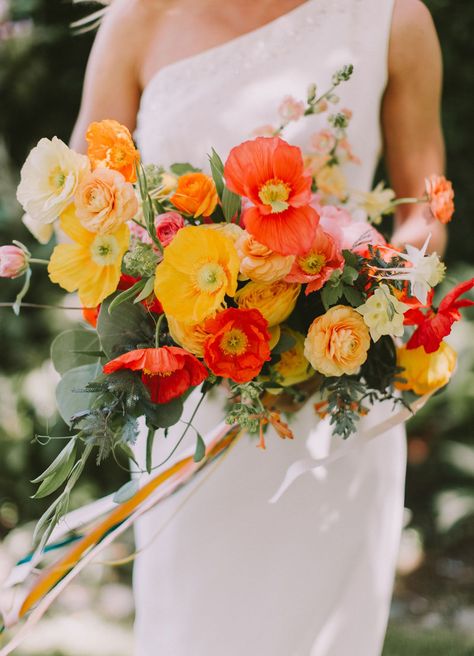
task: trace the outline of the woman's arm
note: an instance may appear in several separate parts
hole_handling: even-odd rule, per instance
[[[420,0],[395,0],[389,52],[389,80],[382,106],[382,119],[385,147],[385,159],[392,187],[399,197],[419,197],[424,195],[424,178],[433,173],[443,174],[445,164],[444,145],[440,117],[440,104],[442,81],[442,61],[439,43],[430,13]],[[392,243],[399,246],[409,243],[418,247],[422,245],[427,236],[431,232],[430,250],[443,253],[446,243],[446,227],[431,218],[425,205],[402,205],[398,209],[395,219],[395,228]]]
[[[146,44],[155,13],[154,3],[143,0],[114,0],[101,25],[94,43],[88,63],[85,78],[80,112],[71,139],[71,147],[81,152],[85,152],[86,146],[84,137],[87,127],[92,122],[112,118],[127,126],[132,132],[135,127],[141,91],[140,79],[141,59],[146,50]]]

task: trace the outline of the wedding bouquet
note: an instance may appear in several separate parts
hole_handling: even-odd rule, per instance
[[[110,454],[135,461],[133,450],[142,416],[148,429],[146,468],[149,474],[158,464],[153,462],[153,442],[180,420],[185,400],[198,385],[202,394],[182,437],[192,428],[193,415],[211,388],[225,383],[229,399],[223,414],[227,427],[211,445],[197,432],[194,457],[181,462],[189,474],[225,450],[242,430],[257,436],[257,445],[265,449],[265,430],[271,424],[281,438],[293,438],[290,415],[312,396],[316,415],[329,417],[335,434],[347,439],[373,403],[387,399],[409,408],[414,399],[431,393],[448,383],[456,362],[455,352],[444,340],[463,307],[474,303],[459,297],[474,286],[474,279],[458,285],[435,307],[432,289],[445,277],[445,267],[436,253],[427,254],[429,238],[421,249],[409,245],[403,250],[390,245],[375,227],[402,202],[425,204],[434,221],[449,222],[454,210],[451,183],[435,174],[426,180],[426,194],[421,198],[397,199],[393,191],[380,185],[371,193],[349,193],[342,165],[358,165],[347,137],[350,110],[331,111],[338,101],[333,90],[351,76],[351,65],[335,73],[331,89],[319,96],[313,84],[305,102],[287,96],[279,109],[281,124],[260,128],[254,137],[234,147],[224,163],[216,151],[209,154],[210,175],[187,163],[176,163],[167,169],[155,164],[143,165],[128,129],[111,119],[91,124],[87,131],[88,155],[77,154],[57,138],[40,140],[23,165],[17,196],[26,213],[24,221],[41,242],[49,241],[57,222],[58,242],[48,262],[37,261],[20,242],[0,247],[0,277],[25,277],[25,284],[13,306],[19,313],[34,264],[46,264],[50,280],[69,292],[77,292],[85,325],[62,333],[52,343],[51,358],[61,377],[57,390],[58,410],[72,431],[62,452],[37,480],[37,498],[62,490],[38,524],[35,535],[37,561],[60,518],[67,512],[70,493],[94,450],[99,463]],[[313,114],[327,115],[327,128],[315,134],[305,151],[281,138],[287,124]],[[113,516],[88,546],[95,544],[143,503],[145,496],[136,479],[116,496],[123,512]],[[63,576],[64,568],[22,606],[22,615]],[[85,552],[87,545],[64,566],[70,570]],[[163,476],[175,476],[175,464]]]

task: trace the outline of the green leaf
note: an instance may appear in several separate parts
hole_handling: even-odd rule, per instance
[[[189,163],[185,162],[186,163],[176,163],[170,166],[171,172],[178,176],[181,176],[187,173],[201,172],[201,169],[195,167]]]
[[[343,271],[341,278],[341,280],[345,283],[350,285],[353,284],[358,277],[359,273],[357,270],[350,266],[346,265]]]
[[[137,281],[133,286],[117,294],[110,303],[108,309],[109,314],[113,312],[114,309],[124,302],[131,299],[135,297],[136,294],[142,291],[146,284],[146,280],[140,279],[142,280]]]
[[[74,437],[72,437],[68,443],[61,451],[54,460],[43,473],[30,482],[34,484],[38,484],[48,478],[64,465],[64,463],[68,462],[71,453],[75,453],[76,445],[76,441]]]
[[[53,341],[51,347],[51,358],[56,371],[61,375],[73,368],[86,364],[91,364],[96,361],[100,352],[100,345],[98,337],[96,333],[90,330],[78,329],[63,331]]]
[[[152,343],[154,337],[153,328],[149,321],[147,313],[141,304],[134,304],[128,301],[123,303],[120,307],[120,311],[115,313],[111,316],[108,311],[108,307],[111,300],[107,298],[102,304],[98,319],[97,328],[102,348],[107,357],[111,359],[141,344]]]
[[[168,428],[176,424],[180,420],[183,410],[183,401],[181,397],[179,397],[165,404],[157,404],[149,402],[142,402],[144,412],[150,424],[155,428]]]
[[[206,446],[204,441],[201,435],[197,432],[196,434],[197,438],[195,452],[193,458],[194,462],[199,462],[205,457],[206,453]]]
[[[321,291],[321,299],[324,307],[326,311],[333,305],[337,303],[341,297],[343,292],[343,288],[339,285],[335,287],[330,285],[325,285]]]
[[[71,418],[78,413],[87,410],[91,407],[96,395],[92,393],[74,391],[85,388],[88,383],[96,379],[101,372],[101,367],[100,363],[78,366],[66,372],[57,386],[56,391],[56,399],[60,415],[67,424],[71,426]]]
[[[361,305],[364,301],[362,293],[354,287],[349,286],[345,285],[343,289],[343,292],[346,299],[353,307],[357,307]]]
[[[142,290],[138,296],[134,300],[135,304],[147,299],[154,291],[154,284],[155,280],[154,276],[148,279],[147,279],[145,284]]]
[[[121,504],[127,501],[133,497],[139,489],[139,479],[132,479],[119,488],[115,493],[113,497],[113,501],[117,504]]]
[[[296,341],[294,337],[288,333],[282,331],[279,340],[275,346],[272,350],[272,354],[280,354],[291,349],[296,343]]]
[[[115,448],[120,449],[118,450],[122,451],[126,458],[130,460],[139,468],[139,464],[131,447],[126,443],[121,442],[117,444]]]
[[[156,433],[156,429],[149,425],[148,430],[146,446],[146,469],[148,474],[150,474],[152,469],[152,464],[153,448],[154,440]]]
[[[218,194],[220,199],[222,199],[222,195],[224,188],[224,182],[223,178],[224,166],[222,161],[220,157],[216,151],[212,148],[212,152],[209,158],[211,172],[216,188]]]
[[[68,458],[62,462],[58,468],[51,475],[44,479],[36,492],[32,497],[34,499],[44,498],[57,490],[66,480],[74,467],[76,454],[76,443],[74,439],[72,442],[73,447],[69,454]]]
[[[236,213],[240,211],[241,205],[241,197],[238,195],[232,192],[225,186],[222,193],[222,208],[226,221],[230,222]]]

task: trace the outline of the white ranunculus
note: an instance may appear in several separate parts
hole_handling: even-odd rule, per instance
[[[72,201],[78,185],[83,176],[90,171],[90,164],[88,158],[72,150],[60,139],[53,137],[53,139],[42,138],[28,156],[21,170],[21,179],[17,191],[17,198],[27,214],[35,221],[43,223],[53,223]]]
[[[25,213],[22,218],[22,221],[25,226],[40,244],[47,244],[52,237],[54,232],[54,228],[52,223],[43,223],[37,220],[34,220],[29,214]]]

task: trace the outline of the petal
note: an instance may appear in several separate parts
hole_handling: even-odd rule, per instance
[[[121,369],[142,370],[144,367],[145,358],[147,349],[138,349],[126,353],[110,361],[104,365],[103,370],[104,374],[109,374]]]
[[[289,208],[284,212],[265,216],[261,215],[257,208],[248,208],[244,213],[243,219],[247,230],[261,243],[277,253],[284,255],[303,255],[311,248],[318,223],[318,215],[313,208],[308,206],[299,208]]]

